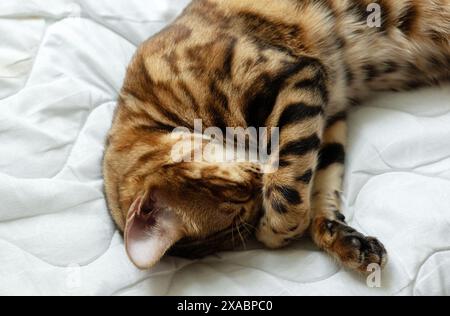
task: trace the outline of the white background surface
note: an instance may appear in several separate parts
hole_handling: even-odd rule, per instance
[[[450,86],[400,94],[384,94],[355,110],[351,117],[349,160],[345,190],[345,213],[353,225],[367,234],[378,236],[387,245],[391,260],[383,276],[382,286],[379,290],[367,287],[364,278],[339,268],[333,261],[307,241],[280,251],[251,250],[226,254],[196,262],[167,257],[152,271],[142,272],[133,267],[125,255],[123,243],[108,214],[102,192],[101,161],[105,136],[110,125],[116,98],[127,64],[139,43],[157,31],[186,4],[188,0],[25,0],[1,0],[0,8],[0,294],[107,295],[213,295],[361,294],[365,295],[450,294]]]

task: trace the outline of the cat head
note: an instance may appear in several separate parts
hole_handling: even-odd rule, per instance
[[[206,127],[246,126],[245,116],[238,111],[226,108],[239,105],[245,98],[236,92],[232,85],[227,83],[227,62],[232,56],[229,48],[236,44],[233,37],[224,37],[219,40],[212,39],[210,29],[182,23],[182,19],[146,42],[139,48],[129,66],[110,134],[104,162],[105,189],[109,207],[118,226],[124,233],[127,251],[132,261],[140,268],[150,268],[180,240],[202,240],[207,239],[242,223],[254,223],[262,207],[262,178],[259,168],[252,163],[212,162],[197,160],[190,162],[174,160],[171,153],[177,139],[172,138],[172,129],[179,127],[188,127],[192,132],[195,119],[201,118]],[[258,74],[247,71],[241,76],[257,77]],[[253,93],[256,88],[244,87]],[[248,78],[243,82],[253,82]],[[219,77],[224,80],[212,80]]]
[[[125,135],[124,128],[118,133],[114,133],[114,127],[104,161],[104,170],[106,194],[112,214],[118,226],[124,233],[126,249],[130,258],[136,266],[143,269],[150,268],[160,260],[168,250],[181,240],[202,240],[228,229],[244,223],[254,222],[261,209],[261,176],[257,166],[250,163],[213,163],[204,161],[182,162],[174,162],[171,156],[174,140],[165,134],[148,134],[137,136],[145,140],[142,144],[132,142],[136,135],[130,134],[124,139],[119,134]],[[145,144],[146,140],[154,145]]]

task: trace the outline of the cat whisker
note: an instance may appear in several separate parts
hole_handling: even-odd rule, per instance
[[[249,224],[244,221],[241,216],[239,216],[242,226],[247,232],[250,236],[254,234],[254,232],[252,232],[249,228],[249,227],[255,230],[256,228]]]
[[[247,248],[246,244],[245,239],[241,233],[239,227],[240,226],[236,223],[235,222],[236,228],[237,230],[239,235],[242,242],[242,244],[245,250],[247,249]]]
[[[243,220],[242,217],[240,217],[241,223],[247,227],[249,227],[254,230],[258,230],[256,229],[258,228],[253,225]]]
[[[232,243],[233,249],[235,249],[235,245],[234,232],[234,228],[231,229],[232,237]]]
[[[250,236],[254,234],[246,225],[241,226],[243,227]]]

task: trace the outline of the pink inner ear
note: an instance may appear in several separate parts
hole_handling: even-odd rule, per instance
[[[127,253],[131,260],[138,268],[145,269],[153,267],[164,255],[169,248],[182,238],[182,224],[173,211],[166,207],[163,207],[156,202],[152,204],[153,209],[149,210],[143,210],[144,199],[139,196],[130,208],[125,229],[125,242]]]

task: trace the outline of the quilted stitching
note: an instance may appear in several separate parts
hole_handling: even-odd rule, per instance
[[[405,94],[384,94],[351,114],[350,148],[345,195],[346,212],[351,221],[363,231],[380,237],[391,252],[391,262],[385,274],[382,289],[368,289],[364,280],[336,266],[333,261],[306,240],[279,252],[262,251],[257,244],[244,252],[224,254],[197,262],[167,258],[149,272],[138,271],[127,259],[120,234],[116,231],[107,211],[102,192],[101,162],[104,140],[112,119],[117,92],[120,88],[127,64],[139,43],[159,30],[187,4],[188,0],[107,0],[96,1],[84,0],[2,0],[0,4],[0,32],[11,35],[0,46],[0,199],[0,294],[79,294],[96,295],[233,294],[272,295],[319,294],[449,294],[449,283],[436,282],[437,275],[449,280],[448,253],[450,234],[450,86]]]

